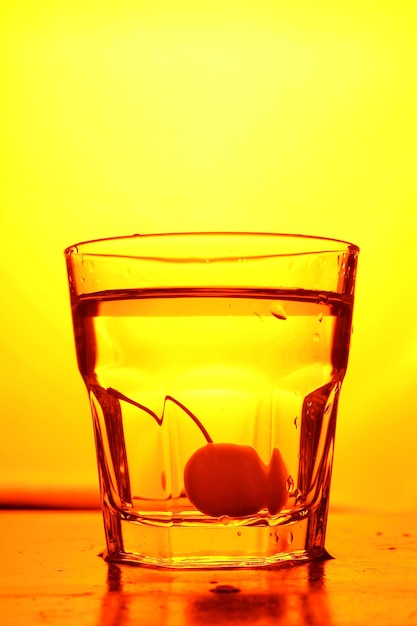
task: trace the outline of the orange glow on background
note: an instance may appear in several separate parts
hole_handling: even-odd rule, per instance
[[[114,2],[31,3],[20,0],[0,6],[0,46],[3,66],[0,262],[1,297],[0,369],[3,431],[0,440],[0,503],[96,505],[98,484],[89,403],[76,363],[63,248],[80,240],[143,232],[217,230],[297,232],[349,240],[361,247],[350,362],[341,397],[332,493],[332,505],[402,510],[417,509],[417,404],[416,397],[417,341],[415,280],[417,101],[417,23],[413,3],[347,3],[224,2]]]

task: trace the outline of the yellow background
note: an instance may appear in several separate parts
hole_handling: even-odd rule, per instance
[[[341,397],[332,496],[333,505],[398,510],[417,509],[417,377],[416,270],[417,21],[413,2],[295,2],[267,1],[157,2],[21,1],[0,4],[0,48],[2,60],[0,270],[0,386],[1,408],[0,466],[0,503],[97,503],[97,481],[91,420],[86,393],[76,368],[63,248],[80,240],[141,232],[195,230],[251,230],[307,233],[351,240],[361,247],[350,364]]]

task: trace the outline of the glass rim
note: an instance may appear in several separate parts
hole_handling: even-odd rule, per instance
[[[86,240],[78,242],[69,246],[64,249],[64,255],[68,257],[78,253],[83,254],[82,250],[78,251],[78,249],[97,244],[113,243],[118,241],[154,239],[189,237],[191,238],[204,237],[219,237],[248,238],[254,238],[289,239],[320,242],[341,245],[353,252],[360,252],[359,246],[346,240],[329,237],[296,233],[288,233],[268,231],[180,231],[172,232],[135,233],[130,235],[124,235]],[[314,250],[315,253],[328,251],[330,250]],[[314,252],[305,250],[306,255]],[[330,251],[335,252],[337,248]],[[101,256],[97,251],[96,255]],[[107,256],[114,256],[110,254]]]

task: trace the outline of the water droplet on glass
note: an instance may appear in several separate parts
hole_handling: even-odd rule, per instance
[[[278,319],[285,320],[287,319],[287,315],[284,309],[280,304],[276,303],[271,309],[271,314]]]

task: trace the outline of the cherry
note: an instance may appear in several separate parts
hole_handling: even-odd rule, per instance
[[[195,423],[208,443],[195,451],[186,464],[184,472],[184,484],[186,493],[191,503],[201,512],[212,517],[228,516],[233,517],[243,517],[255,514],[266,507],[271,515],[278,513],[287,504],[288,492],[286,488],[288,473],[280,451],[275,447],[268,466],[263,463],[255,449],[250,446],[227,443],[214,443],[202,423],[186,406],[172,396],[166,395],[164,401],[161,417],[149,408],[137,402],[114,389],[108,387],[107,392],[113,397],[131,404],[152,416],[159,425],[163,424],[167,401],[173,403],[185,412]]]
[[[285,506],[288,496],[286,484],[288,474],[280,452],[275,448],[268,466],[265,466],[254,448],[249,446],[225,443],[208,443],[203,447],[198,449],[187,462],[184,473],[184,484],[187,495],[191,503],[201,512],[212,517],[228,516],[233,517],[242,517],[255,514],[265,507],[274,515]]]

